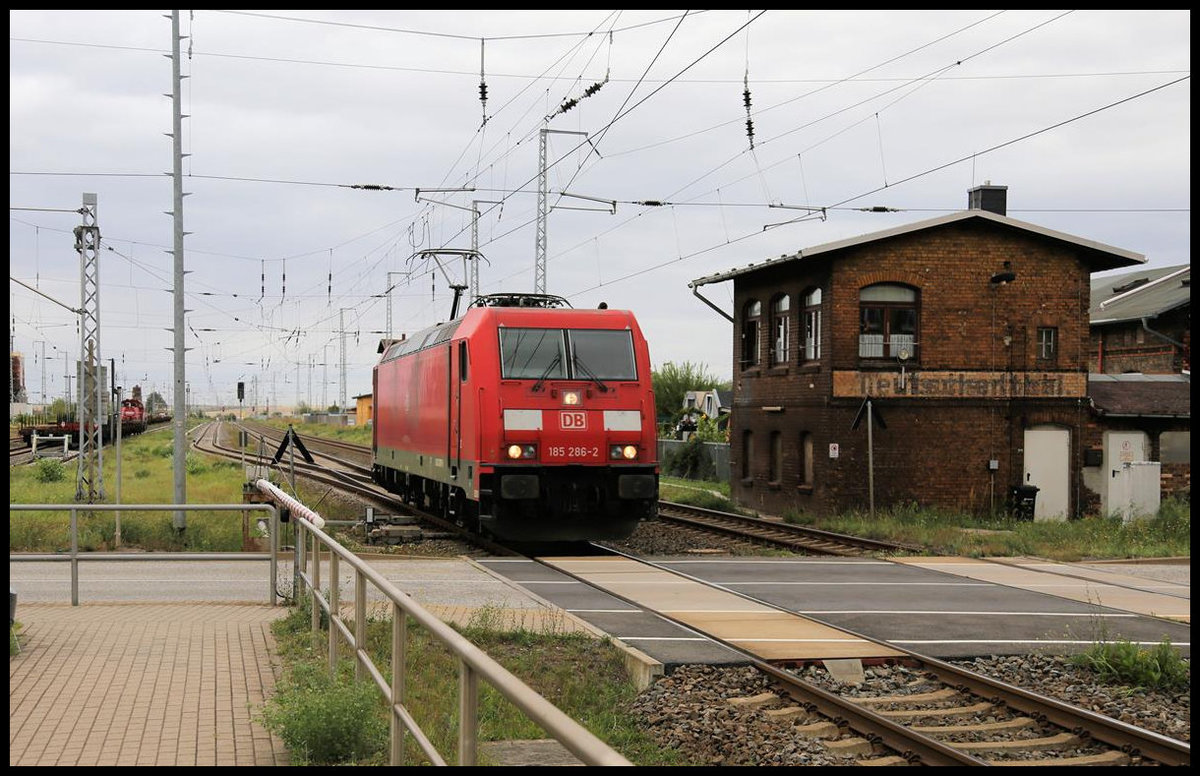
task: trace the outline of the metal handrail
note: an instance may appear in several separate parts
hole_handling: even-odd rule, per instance
[[[423,608],[413,598],[321,530],[324,518],[266,480],[258,479],[254,486],[290,511],[297,530],[312,536],[311,571],[306,556],[307,539],[297,534],[295,559],[298,565],[298,578],[312,594],[312,632],[319,632],[319,609],[329,617],[329,668],[335,671],[339,636],[354,650],[356,681],[368,673],[390,706],[390,764],[403,765],[404,735],[410,735],[434,765],[447,765],[405,705],[405,669],[407,616],[425,628],[459,659],[459,716],[458,765],[476,766],[478,742],[478,684],[480,677],[585,764],[629,766],[633,764],[508,671],[462,635]],[[390,684],[372,660],[366,648],[366,585],[368,581],[391,602],[392,628],[391,677]],[[349,563],[355,574],[354,633],[341,618],[339,600],[339,561]],[[328,601],[320,591],[321,546],[328,548],[331,583]],[[300,587],[293,601],[299,601]]]
[[[270,561],[268,604],[274,606],[277,602],[277,543],[274,538],[278,535],[279,515],[276,505],[260,503],[236,504],[10,504],[10,511],[36,511],[69,512],[70,549],[68,554],[10,554],[10,562],[69,562],[71,566],[71,602],[73,606],[79,606],[79,561],[157,561],[266,560]],[[264,510],[271,514],[270,553],[149,553],[139,554],[104,552],[78,552],[78,513],[108,511],[235,511]]]

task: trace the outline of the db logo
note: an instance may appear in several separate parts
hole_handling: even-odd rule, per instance
[[[560,427],[565,430],[567,429],[578,430],[586,430],[587,426],[587,417],[585,412],[581,411],[562,411],[560,414]]]

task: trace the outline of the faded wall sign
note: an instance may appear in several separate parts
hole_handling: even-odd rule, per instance
[[[1042,372],[991,372],[909,371],[902,375],[898,372],[877,372],[835,371],[833,375],[833,393],[835,397],[995,398],[1056,398],[1081,397],[1086,395],[1086,375],[1082,373]]]

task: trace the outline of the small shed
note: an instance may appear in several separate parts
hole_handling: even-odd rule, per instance
[[[371,423],[373,416],[373,393],[368,393],[353,397],[356,403],[356,410],[355,421],[357,426],[366,426]]]

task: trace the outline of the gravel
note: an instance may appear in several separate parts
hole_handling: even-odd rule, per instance
[[[729,699],[750,697],[770,691],[770,679],[751,667],[691,665],[678,667],[639,695],[632,710],[660,745],[680,752],[688,761],[700,764],[743,766],[812,766],[853,764],[857,758],[832,752],[822,740],[797,734],[795,721],[769,721],[764,709],[740,707],[729,703]],[[948,661],[979,673],[1181,741],[1190,742],[1190,685],[1178,691],[1145,690],[1101,681],[1091,671],[1072,665],[1066,656],[1032,654],[1021,656],[994,656]],[[641,523],[629,539],[605,544],[638,555],[654,556],[698,554],[763,555],[763,547],[751,543],[729,544],[708,535],[650,521]],[[821,667],[804,669],[802,676],[826,689],[870,695],[925,691],[925,679],[914,670],[900,666],[867,667],[863,686],[855,688],[840,687]],[[1085,745],[1078,753],[1096,750]]]
[[[751,667],[681,666],[639,695],[635,710],[660,745],[680,751],[693,762],[716,765],[847,765],[855,761],[827,750],[823,742],[796,734],[793,723],[767,723],[762,709],[740,709],[727,703],[730,698],[755,696],[769,690],[769,680]],[[1020,656],[993,656],[947,661],[973,671],[1181,741],[1190,741],[1190,686],[1178,691],[1145,690],[1100,681],[1092,671],[1072,665],[1067,656],[1032,654]],[[707,553],[718,547],[731,555],[763,555],[761,546],[733,546],[654,521],[641,523],[629,539],[608,545],[637,555],[656,556]],[[867,668],[865,685],[852,691],[867,695],[923,691],[924,680],[902,666]],[[821,668],[805,669],[805,678],[831,690],[846,691]],[[1155,572],[1147,567],[1139,576],[1153,576]],[[1096,750],[1085,745],[1078,754]]]
[[[771,691],[770,679],[751,667],[681,666],[639,695],[633,710],[659,745],[676,750],[693,763],[715,765],[849,765],[856,760],[830,751],[821,740],[800,736],[793,721],[769,721],[764,708],[739,708],[729,703],[730,698],[746,698]],[[1183,741],[1190,741],[1190,686],[1178,692],[1147,691],[1099,682],[1088,671],[1071,666],[1064,657],[1033,655],[1018,657],[989,657],[955,662],[972,670]],[[920,670],[899,666],[867,667],[863,684],[855,687],[840,684],[819,667],[803,668],[800,676],[827,690],[860,695],[876,695],[924,692],[934,688]],[[1093,753],[1103,748],[1085,743],[1062,757]],[[1031,729],[1025,736],[1047,735],[1057,731]],[[981,716],[981,721],[995,721],[1005,713]],[[1012,759],[1041,757],[1033,753],[1011,755]]]

